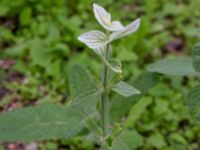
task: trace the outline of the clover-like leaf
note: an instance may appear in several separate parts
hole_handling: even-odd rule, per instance
[[[112,41],[128,35],[132,33],[137,31],[140,25],[140,19],[137,19],[130,24],[124,27],[124,29],[119,31],[113,32],[109,37],[110,40]]]
[[[96,30],[92,30],[94,31],[90,31],[82,34],[78,37],[78,40],[82,42],[83,43],[85,43],[88,47],[92,49],[96,49],[101,47],[107,44],[108,42],[108,38],[103,32]]]
[[[112,23],[111,18],[110,12],[109,14],[103,7],[102,7],[96,4],[93,4],[93,9],[95,16],[95,17],[100,25],[106,29],[106,30],[113,31],[118,31],[123,29],[124,28],[122,24],[118,21],[113,21]]]

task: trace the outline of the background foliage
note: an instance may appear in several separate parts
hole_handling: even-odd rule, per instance
[[[88,31],[92,28],[100,29],[100,27],[96,22],[92,12],[92,3],[95,2],[107,8],[113,14],[114,19],[120,18],[124,24],[129,22],[138,17],[142,19],[141,26],[137,33],[113,44],[114,51],[113,55],[117,57],[122,61],[124,70],[123,77],[136,85],[141,83],[135,81],[136,77],[146,69],[146,65],[163,57],[190,56],[192,45],[198,41],[198,28],[200,25],[200,2],[197,0],[156,0],[122,0],[120,1],[108,0],[95,1],[91,0],[76,0],[72,1],[64,0],[0,0],[0,107],[2,111],[5,111],[31,105],[37,105],[47,103],[66,103],[69,98],[69,86],[68,81],[69,69],[74,64],[83,64],[93,73],[98,76],[101,69],[101,64],[99,58],[89,49],[77,41],[77,36],[81,33]],[[185,96],[191,87],[195,85],[195,79],[191,77],[167,77],[159,76],[159,82],[149,91],[134,105],[129,105],[131,109],[129,114],[117,98],[111,103],[118,103],[117,108],[112,108],[113,120],[120,115],[119,108],[126,113],[126,117],[121,119],[121,122],[125,123],[124,129],[131,130],[129,134],[121,135],[126,143],[130,139],[129,136],[133,138],[130,147],[133,149],[140,149],[151,150],[155,149],[164,150],[196,150],[200,148],[200,125],[192,119],[185,105]],[[81,140],[81,136],[70,140],[63,139],[36,143],[41,150],[52,150],[60,148],[91,150],[95,147],[85,140]],[[20,147],[26,147],[28,144],[18,143],[13,146]],[[2,147],[9,149],[10,143],[2,143]],[[127,103],[133,104],[136,102],[131,100]],[[143,79],[147,77],[146,73],[143,73]],[[150,82],[142,81],[149,84]]]

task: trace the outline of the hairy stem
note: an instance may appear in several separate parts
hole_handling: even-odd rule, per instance
[[[105,143],[105,138],[108,132],[109,118],[109,100],[107,87],[108,81],[108,68],[106,64],[104,63],[103,62],[103,67],[102,82],[104,89],[104,90],[101,96],[101,107],[102,123],[103,137],[104,145]],[[108,59],[109,47],[109,46],[108,44],[106,51],[106,60]]]

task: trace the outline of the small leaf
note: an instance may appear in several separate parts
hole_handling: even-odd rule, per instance
[[[131,97],[127,98],[117,95],[115,95],[111,100],[110,117],[112,121],[115,121],[121,118],[122,117],[132,108],[133,104],[134,104],[140,99],[141,95],[135,95]],[[136,86],[136,88],[140,90],[142,94],[148,93],[147,92],[148,90],[154,86],[155,86],[158,81],[158,76],[154,73],[146,72],[144,72],[140,74],[136,79],[132,79],[129,83],[130,84],[132,84]]]
[[[199,85],[195,87],[190,90],[188,94],[186,103],[189,109],[189,110],[193,116],[195,118],[200,121],[200,85]]]
[[[156,73],[146,72],[147,71],[143,72],[135,79],[134,80],[132,84],[134,84],[136,88],[140,90],[143,94],[147,93],[148,91],[149,90],[156,85],[159,80],[158,75]]]
[[[64,138],[68,138],[73,136],[83,129],[84,127],[84,123],[82,115],[81,115],[71,108],[65,106],[57,105],[53,104],[55,105],[44,105],[33,107],[29,107],[9,112],[5,112],[0,114],[0,141],[35,141],[53,139]]]
[[[122,129],[117,123],[116,125],[114,125],[111,133],[111,137],[114,138],[118,137],[121,133]]]
[[[89,130],[95,135],[98,137],[102,137],[102,130],[101,129],[94,120],[94,119],[90,117],[88,118],[87,118],[86,122],[86,126],[88,129]]]
[[[30,53],[31,59],[32,59],[34,64],[44,67],[48,67],[49,64],[51,60],[51,55],[47,52],[49,52],[49,48],[47,47],[46,46],[42,40],[43,39],[37,38],[36,38],[30,41]]]
[[[152,134],[147,140],[147,143],[158,149],[162,149],[165,145],[166,147],[166,142],[162,134],[158,133],[156,133]]]
[[[22,25],[29,25],[31,23],[32,9],[28,7],[24,9],[23,9],[20,14],[19,18],[21,26]]]
[[[131,97],[129,96],[140,94],[140,91],[136,89],[128,84],[122,81],[119,82],[112,87],[112,90],[121,95],[125,97]]]
[[[185,58],[181,58],[169,59],[169,58],[161,60],[152,64],[148,66],[147,70],[151,72],[155,72],[163,74],[172,75],[184,76],[187,75],[198,75],[198,74],[193,68],[192,61],[191,57],[183,57]]]

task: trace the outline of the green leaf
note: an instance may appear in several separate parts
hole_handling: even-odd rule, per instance
[[[185,57],[183,58],[176,58],[172,59],[168,58],[167,59],[163,59],[148,66],[147,70],[151,72],[155,72],[163,74],[172,75],[184,76],[185,75],[198,75],[198,74],[193,68],[193,63],[191,57]]]
[[[188,94],[186,103],[189,109],[189,110],[194,117],[195,118],[200,121],[200,85],[199,85],[195,87],[190,90]]]
[[[20,57],[24,56],[24,55],[26,51],[25,50],[27,49],[28,45],[28,43],[21,43],[14,45],[11,47],[6,48],[5,51],[5,55],[7,55],[9,57]]]
[[[196,71],[199,72],[200,72],[200,43],[198,43],[194,45],[192,49],[193,62],[193,66]]]
[[[121,95],[125,97],[131,97],[129,96],[140,94],[140,91],[136,89],[128,84],[122,81],[119,82],[112,87],[112,90]]]
[[[89,130],[95,135],[98,137],[102,137],[102,130],[101,129],[97,124],[93,118],[89,117],[90,118],[87,118],[86,122],[86,126],[88,129]]]
[[[4,16],[9,12],[10,8],[10,7],[6,5],[0,4],[0,17]]]
[[[159,77],[156,73],[146,72],[147,71],[143,72],[135,79],[134,78],[133,84],[134,84],[136,88],[140,90],[142,94],[146,94],[148,91],[149,90],[156,85],[159,80],[158,76]]]
[[[138,57],[135,52],[132,51],[122,50],[120,51],[119,51],[117,55],[118,55],[117,58],[118,58],[122,61],[128,61],[126,62],[137,61],[138,59]]]
[[[111,130],[111,135],[109,135],[113,138],[116,138],[117,137],[121,134],[122,128],[117,124],[116,123],[113,127],[112,132]]]
[[[124,131],[120,136],[113,141],[113,144],[112,149],[115,150],[133,150],[139,148],[143,143],[143,138],[135,131]]]
[[[99,100],[100,100],[101,90],[100,84],[96,83],[98,82],[94,80],[91,75],[85,68],[80,65],[74,65],[70,70],[69,76],[70,90],[71,96],[71,100],[69,104],[72,107],[85,114],[85,115],[89,115],[94,112],[96,111],[96,105]]]
[[[158,133],[154,133],[156,134],[152,134],[148,139],[147,142],[154,147],[157,147],[155,148],[160,149],[164,147],[165,145],[166,147],[166,142],[162,134]]]
[[[42,105],[40,106],[23,108],[23,109],[16,110],[9,112],[5,112],[0,114],[0,141],[31,141],[35,140],[37,141],[51,139],[65,138],[69,138],[73,136],[83,129],[84,125],[83,117],[73,109],[65,106],[57,105]]]
[[[141,95],[134,95],[128,98],[123,97],[118,95],[115,95],[111,100],[110,117],[112,121],[120,119],[123,116],[130,110],[133,105],[134,104],[140,99]],[[130,81],[129,83],[135,85],[136,88],[140,90],[142,94],[144,94],[158,82],[158,76],[154,73],[146,72],[142,72],[137,78]]]
[[[20,14],[19,18],[21,26],[22,25],[29,25],[31,23],[32,9],[28,7],[24,9],[23,9]]]
[[[143,114],[147,109],[148,106],[152,104],[152,97],[149,97],[143,96],[131,109],[124,126],[127,127],[132,127],[134,123],[138,121],[140,117],[141,119],[143,115]]]
[[[91,94],[81,97],[78,99],[72,99],[69,104],[69,106],[73,108],[81,113],[86,116],[86,117],[90,115],[94,115],[96,112],[96,107],[97,103],[100,99],[101,94],[99,93],[94,93],[92,94]]]
[[[50,63],[51,59],[50,55],[48,53],[49,49],[45,46],[42,40],[38,38],[36,38],[30,41],[30,55],[32,59],[34,64],[44,67],[48,67],[49,63]]]
[[[70,68],[69,77],[70,88],[70,92],[72,99],[77,99],[86,95],[88,95],[99,91],[99,85],[97,85],[97,81],[94,80],[92,76],[89,72],[89,71],[84,68],[83,66],[77,64],[75,65],[74,65]]]

